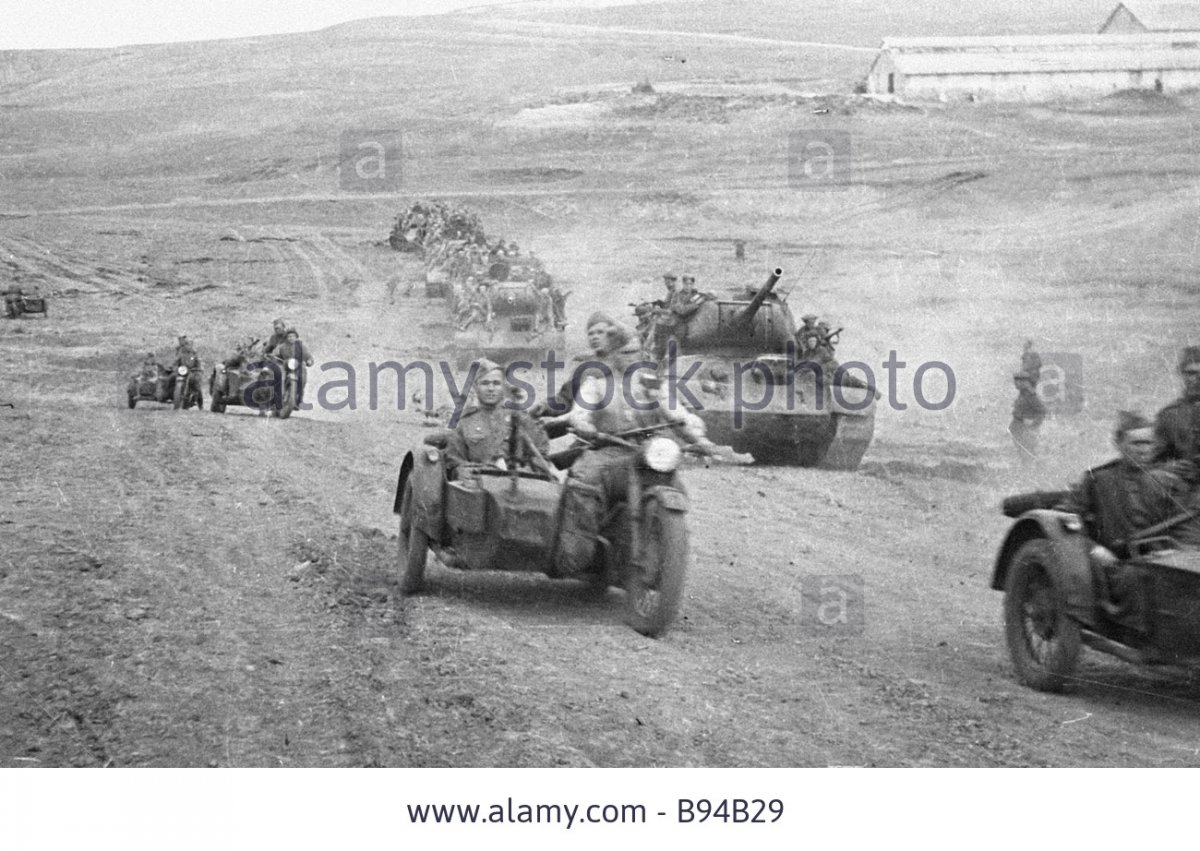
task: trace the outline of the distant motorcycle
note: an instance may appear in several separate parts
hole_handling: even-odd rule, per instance
[[[664,631],[677,617],[689,559],[686,519],[687,499],[677,473],[683,451],[674,440],[659,433],[667,424],[596,437],[593,444],[621,447],[629,472],[625,498],[605,512],[599,493],[569,480],[564,484],[545,471],[517,470],[512,451],[506,470],[490,465],[469,465],[456,480],[447,479],[443,450],[451,432],[428,435],[420,446],[407,453],[401,465],[393,509],[399,516],[398,562],[405,592],[414,593],[423,587],[430,548],[449,567],[465,570],[539,571],[551,577],[582,579],[603,587],[616,586],[625,589],[625,619],[637,632],[654,637]],[[586,445],[548,459],[560,468],[568,466]]]

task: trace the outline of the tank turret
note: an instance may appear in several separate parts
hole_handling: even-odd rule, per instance
[[[681,351],[689,354],[702,352],[731,356],[753,356],[763,352],[783,352],[788,340],[794,340],[795,324],[789,308],[773,291],[782,275],[782,269],[776,268],[764,283],[752,294],[749,288],[739,295],[728,298],[709,297],[702,302],[691,316],[677,321],[675,332]]]

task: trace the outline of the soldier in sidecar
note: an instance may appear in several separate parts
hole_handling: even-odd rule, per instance
[[[170,387],[170,369],[158,363],[153,352],[149,352],[146,356],[139,370],[131,376],[127,388],[128,407],[134,409],[139,401],[152,401],[162,403],[171,402]]]
[[[1003,513],[1016,519],[1002,546],[992,575],[991,588],[1005,591],[1004,614],[1007,643],[1018,678],[1030,688],[1058,692],[1071,681],[1083,644],[1135,664],[1200,667],[1200,533],[1195,492],[1190,494],[1165,471],[1149,464],[1156,447],[1149,421],[1123,416],[1116,435],[1122,458],[1088,471],[1079,487],[1072,491],[1033,493],[1010,498],[1004,501]]]

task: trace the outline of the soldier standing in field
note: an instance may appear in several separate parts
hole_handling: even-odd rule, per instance
[[[1041,357],[1033,348],[1033,344],[1032,340],[1026,340],[1023,349],[1021,357],[1021,371],[1027,374],[1034,385],[1035,389],[1040,381],[1040,374],[1043,363]]]
[[[1014,374],[1013,379],[1018,395],[1013,407],[1009,431],[1023,461],[1028,461],[1036,457],[1038,449],[1038,433],[1046,415],[1046,408],[1036,393],[1036,387],[1028,374],[1022,371]]]

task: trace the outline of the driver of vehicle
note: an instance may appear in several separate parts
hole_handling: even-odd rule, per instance
[[[305,345],[299,338],[295,328],[287,328],[283,342],[267,351],[284,363],[293,358],[297,361],[297,405],[303,401],[303,394],[306,381],[306,368],[314,364],[314,358]]]
[[[505,469],[514,417],[516,419],[521,445],[518,449],[518,461],[545,470],[543,459],[549,448],[549,441],[542,427],[523,411],[503,404],[507,394],[504,367],[486,359],[479,362],[474,383],[476,404],[467,407],[449,440],[445,452],[447,475],[457,479],[461,467],[468,464],[490,464]]]
[[[1087,471],[1060,508],[1080,515],[1090,536],[1101,549],[1093,551],[1093,558],[1104,564],[1129,557],[1128,541],[1138,532],[1185,511],[1186,487],[1176,475],[1153,462],[1159,447],[1152,422],[1137,412],[1120,412],[1114,435],[1114,442],[1120,454],[1118,458]]]

